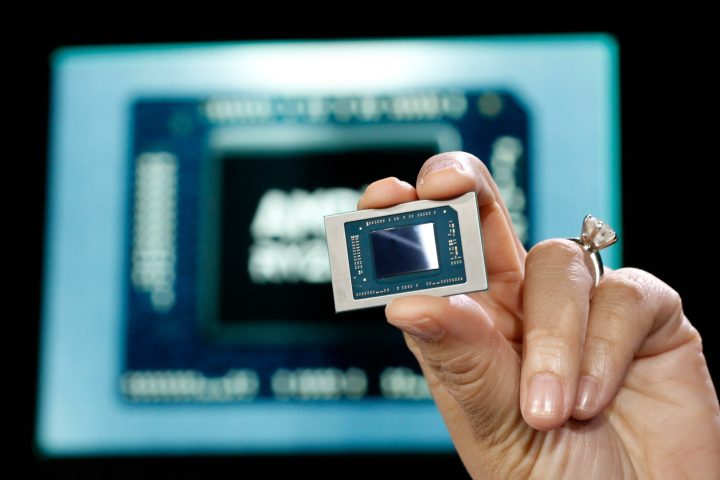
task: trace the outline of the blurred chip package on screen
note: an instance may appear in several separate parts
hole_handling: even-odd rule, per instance
[[[211,453],[449,452],[453,445],[414,356],[406,349],[402,334],[386,322],[381,306],[399,295],[450,295],[487,289],[480,220],[474,193],[447,200],[410,202],[387,209],[354,211],[368,184],[390,175],[412,182],[426,159],[441,152],[464,150],[483,160],[496,182],[514,229],[526,249],[542,238],[577,231],[576,219],[591,210],[611,224],[620,224],[617,142],[617,45],[604,35],[382,41],[229,43],[225,45],[63,47],[53,55],[46,260],[36,442],[44,455]],[[617,249],[602,255],[608,266],[620,267]],[[557,186],[572,182],[571,192]]]

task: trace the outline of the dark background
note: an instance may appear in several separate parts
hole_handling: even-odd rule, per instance
[[[257,284],[252,281],[247,267],[250,245],[254,242],[249,228],[257,212],[246,205],[259,205],[262,195],[271,187],[287,191],[298,188],[310,191],[316,188],[330,188],[340,185],[358,189],[374,180],[392,175],[413,179],[419,168],[407,168],[417,159],[427,158],[435,153],[434,144],[426,147],[383,149],[364,148],[360,150],[344,151],[336,148],[329,153],[314,152],[299,152],[293,155],[286,153],[253,157],[252,153],[234,155],[228,154],[222,161],[222,197],[220,264],[220,298],[219,319],[222,324],[240,324],[244,321],[260,319],[267,320],[288,318],[310,320],[337,324],[331,288],[325,283],[314,284],[301,282],[288,289],[288,284]],[[355,329],[362,323],[368,324],[368,310],[343,312],[343,323],[355,324]],[[374,311],[372,315],[384,323],[384,311]],[[360,171],[344,166],[361,164],[365,167]],[[357,330],[343,330],[355,337]],[[295,167],[290,168],[283,166],[291,162]],[[254,298],[253,302],[244,301],[245,298]],[[387,334],[383,327],[378,333]],[[273,301],[283,297],[283,302]]]
[[[348,472],[381,476],[395,470],[410,475],[441,471],[445,479],[465,476],[456,455],[402,455],[281,457],[99,458],[91,459],[39,460],[33,446],[42,246],[45,197],[49,84],[48,54],[59,45],[187,42],[262,39],[303,39],[584,32],[610,32],[620,42],[623,182],[625,264],[649,270],[681,293],[687,315],[703,335],[706,355],[716,386],[720,377],[720,359],[712,329],[714,314],[715,239],[705,239],[711,220],[711,194],[717,194],[714,178],[715,148],[717,120],[713,119],[716,92],[710,88],[709,66],[717,62],[717,52],[711,52],[708,29],[700,23],[708,14],[671,12],[628,19],[623,11],[615,13],[612,21],[587,20],[598,16],[579,16],[573,22],[539,22],[522,26],[517,18],[487,14],[484,18],[439,12],[435,21],[383,20],[380,13],[349,26],[347,15],[326,24],[299,18],[289,21],[234,12],[231,21],[222,26],[215,19],[182,25],[168,19],[143,22],[140,13],[112,24],[107,19],[116,15],[109,3],[101,24],[96,20],[52,21],[42,28],[33,14],[19,19],[9,14],[5,21],[22,28],[23,34],[4,40],[8,56],[3,82],[11,82],[5,90],[4,150],[6,207],[9,214],[4,233],[13,246],[5,252],[11,263],[11,293],[6,311],[6,369],[13,374],[9,397],[17,403],[4,413],[18,430],[5,431],[5,440],[11,444],[9,457],[33,472],[101,475],[166,476],[172,473],[200,474],[229,473],[242,477],[247,468],[259,468],[270,477],[284,471],[342,478]],[[49,19],[53,14],[45,12],[42,18]]]

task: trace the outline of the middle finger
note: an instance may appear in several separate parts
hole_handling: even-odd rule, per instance
[[[523,298],[524,322],[520,401],[521,410],[527,423],[535,429],[547,430],[559,427],[570,417],[574,406],[588,315],[590,298],[594,284],[589,257],[581,247],[569,240],[555,239],[539,243],[528,254],[526,261],[526,273]]]

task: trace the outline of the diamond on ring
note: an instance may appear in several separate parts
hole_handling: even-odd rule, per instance
[[[581,245],[589,254],[594,267],[595,287],[599,284],[601,278],[604,272],[603,263],[599,251],[613,244],[617,241],[617,236],[615,231],[602,221],[591,215],[587,215],[584,219],[580,237],[568,238],[573,241]]]
[[[592,253],[596,252],[613,244],[617,241],[617,236],[615,232],[611,227],[595,217],[591,215],[587,215],[584,219],[583,224],[581,238],[583,246]]]

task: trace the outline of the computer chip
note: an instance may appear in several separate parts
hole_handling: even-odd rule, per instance
[[[395,297],[416,293],[439,295],[450,295],[488,289],[476,195],[470,192],[451,200],[419,200],[384,209],[371,209],[326,216],[325,223],[332,278],[333,293],[336,312],[386,305]]]

